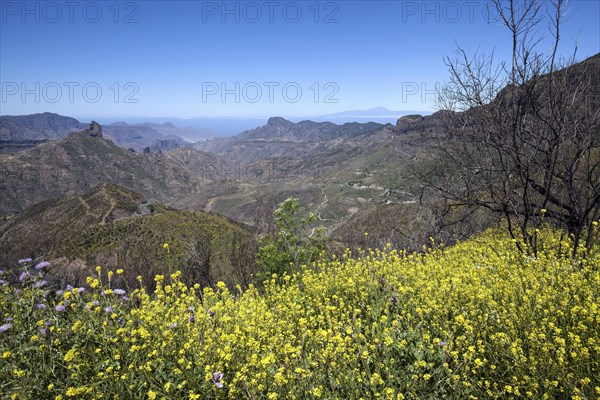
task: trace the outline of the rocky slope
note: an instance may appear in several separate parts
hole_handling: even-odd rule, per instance
[[[68,133],[79,131],[85,128],[86,124],[80,123],[77,119],[47,112],[38,114],[14,116],[0,116],[0,153],[14,152],[26,149],[53,140],[59,140],[65,137]],[[191,128],[181,128],[169,123],[160,124],[152,123],[130,124],[123,122],[117,122],[103,127],[105,137],[120,146],[126,148],[132,148],[137,151],[141,151],[148,147],[153,151],[163,151],[183,146],[191,146],[190,142],[182,139],[181,135],[189,135],[202,134],[202,130]]]
[[[15,116],[0,116],[0,153],[20,151],[27,148],[34,147],[50,140],[57,140],[62,138],[70,132],[73,132],[84,128],[86,126],[74,118],[62,116],[57,114],[47,112],[38,114]]]
[[[326,152],[340,145],[345,146],[365,135],[381,130],[385,126],[377,123],[349,123],[338,125],[328,122],[301,121],[295,124],[280,117],[273,117],[268,120],[267,124],[241,133],[235,136],[226,138],[218,138],[207,141],[195,143],[194,147],[201,150],[213,152],[224,157],[229,161],[246,163],[278,157],[302,157]]]
[[[151,199],[156,199],[165,201],[197,191],[199,183],[198,175],[188,169],[181,160],[167,155],[153,153],[145,154],[131,152],[98,135],[93,127],[87,130],[70,134],[62,140],[48,143],[17,153],[0,155],[0,213],[10,213],[22,211],[29,206],[41,201],[66,195],[79,195],[102,183],[116,183],[136,191]]]
[[[14,116],[0,116],[0,140],[32,140],[55,139],[60,139],[70,132],[76,131],[86,127],[74,118],[62,116],[54,113],[45,112],[37,114]]]

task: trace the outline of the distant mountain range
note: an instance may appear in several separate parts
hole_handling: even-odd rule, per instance
[[[0,116],[0,152],[10,152],[22,150],[52,140],[58,140],[64,138],[67,134],[84,129],[87,125],[74,118],[47,112],[38,114],[15,116]],[[152,151],[162,151],[183,146],[188,146],[192,143],[187,141],[181,136],[192,137],[206,133],[198,128],[180,128],[170,123],[150,123],[128,124],[124,122],[115,122],[115,123],[103,126],[104,136],[124,148],[142,151],[147,148]]]
[[[252,248],[250,230],[219,216],[204,213],[199,210],[213,211],[240,222],[266,225],[272,216],[275,205],[290,196],[299,197],[304,207],[317,210],[322,224],[344,223],[344,219],[364,207],[389,201],[383,179],[388,180],[398,169],[398,150],[401,146],[408,155],[408,142],[418,144],[419,138],[406,133],[400,138],[393,125],[348,123],[341,125],[325,122],[306,121],[295,123],[275,116],[264,125],[241,133],[235,137],[208,141],[216,150],[211,152],[185,147],[159,152],[133,152],[117,145],[106,137],[105,130],[94,123],[87,129],[17,152],[0,155],[0,252],[5,263],[20,257],[45,255],[55,266],[53,279],[79,282],[97,264],[114,267],[126,265],[132,274],[149,275],[166,272],[162,243],[172,243],[178,250],[178,267],[209,250],[198,248],[200,242],[211,241],[211,270],[199,277],[205,281],[218,278],[236,283],[243,282],[231,260],[242,256],[229,253],[243,240],[247,250]],[[246,175],[236,175],[237,166],[258,168],[244,171]],[[130,124],[115,124],[128,130]],[[372,174],[376,169],[382,172],[376,178]],[[191,210],[176,211],[168,206]],[[75,126],[82,126],[75,120],[69,120]]]
[[[170,122],[183,129],[190,130],[186,133],[182,132],[176,134],[188,141],[194,142],[219,137],[227,137],[235,135],[243,131],[252,129],[258,126],[266,124],[269,116],[216,116],[212,117],[193,117],[189,118],[173,117],[133,117],[124,119],[128,124],[133,125],[145,123],[160,124]],[[297,116],[282,116],[292,122],[299,122],[305,120],[320,122],[330,121],[339,124],[350,122],[357,122],[361,123],[374,122],[384,124],[393,123],[401,116],[412,114],[430,115],[431,111],[424,110],[418,111],[391,111],[384,107],[376,107],[372,109],[343,111],[337,113]],[[111,118],[97,118],[90,115],[89,119],[95,119],[107,126],[119,120]]]
[[[139,151],[164,151],[184,146],[191,146],[193,142],[202,141],[217,137],[227,137],[251,130],[269,120],[260,118],[219,117],[217,118],[175,119],[179,126],[167,121],[139,122],[112,121],[108,124],[102,124],[105,137],[122,147]],[[72,117],[46,112],[45,113],[16,116],[0,116],[0,153],[18,151],[35,146],[48,141],[62,139],[69,133],[84,129],[87,125]],[[383,107],[377,107],[367,110],[346,111],[332,114],[315,116],[288,118],[289,122],[331,122],[341,125],[353,122],[360,123],[373,122],[383,124],[394,122],[398,117],[419,112],[390,111]]]
[[[78,195],[103,183],[116,183],[136,191],[149,198],[164,201],[196,191],[203,178],[189,168],[184,160],[177,157],[180,153],[184,158],[194,152],[195,163],[218,164],[218,157],[187,148],[177,149],[165,155],[158,153],[136,153],[118,146],[111,141],[101,137],[96,137],[85,131],[71,133],[59,141],[52,141],[13,154],[0,154],[0,213],[18,212],[38,202],[66,195]]]
[[[44,140],[61,139],[67,134],[74,131],[85,129],[86,125],[73,118],[52,113],[46,112],[44,113],[27,115],[11,116],[0,116],[0,140],[11,140],[15,141],[24,140]]]
[[[55,140],[16,153],[0,155],[0,214],[20,212],[38,202],[66,195],[79,195],[103,183],[115,183],[136,191],[151,200],[164,202],[180,208],[217,211],[240,221],[251,222],[258,206],[257,199],[262,196],[280,200],[284,193],[306,194],[305,200],[311,203],[322,202],[320,184],[324,178],[341,185],[350,182],[356,187],[386,187],[382,184],[394,179],[399,158],[393,155],[401,143],[419,143],[419,137],[410,137],[410,131],[418,130],[429,117],[419,117],[401,132],[393,125],[373,123],[348,123],[340,125],[329,122],[303,121],[296,123],[274,116],[266,124],[229,138],[222,138],[196,143],[193,147],[179,147],[175,141],[172,150],[141,152],[132,152],[107,140],[108,134],[103,127],[103,137],[94,137],[85,131],[70,133],[61,140]],[[365,168],[378,169],[382,172],[377,179],[357,179],[356,172]],[[132,129],[132,125],[115,123],[109,127],[121,129],[121,139]],[[173,126],[161,124],[162,132],[166,135]],[[360,203],[352,201],[347,208],[360,207]],[[346,209],[335,212],[337,218],[346,214]],[[66,127],[80,126],[76,120],[68,119],[72,125]],[[407,142],[399,134],[412,138]],[[357,197],[360,192],[354,191],[351,197]]]
[[[237,162],[252,162],[277,157],[294,157],[299,158],[321,154],[341,145],[347,146],[361,136],[382,129],[384,125],[376,123],[348,123],[340,125],[329,122],[302,121],[295,123],[280,117],[273,117],[268,120],[266,124],[231,137],[215,139],[196,143],[193,148],[214,153],[230,161]]]
[[[280,117],[273,117],[268,120],[266,125],[258,127],[254,129],[245,131],[231,138],[235,140],[282,140],[296,142],[323,142],[341,138],[348,139],[383,127],[383,124],[373,123],[347,123],[340,125],[330,122],[316,122],[308,120],[304,120],[297,123],[292,122]]]

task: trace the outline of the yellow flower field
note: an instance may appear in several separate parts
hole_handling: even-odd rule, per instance
[[[303,267],[301,274],[268,280],[263,292],[253,287],[245,291],[219,284],[215,289],[184,286],[177,273],[168,277],[156,276],[156,292],[115,286],[116,279],[123,271],[89,277],[85,288],[46,289],[41,271],[24,261],[24,274],[16,284],[5,282],[0,285],[0,390],[4,398],[43,399],[89,398],[156,399],[264,398],[268,399],[333,398],[347,399],[488,398],[553,398],[600,399],[600,248],[596,247],[588,257],[570,258],[569,241],[548,230],[541,233],[542,249],[534,259],[516,251],[512,242],[501,230],[492,230],[450,248],[434,247],[420,254],[405,254],[389,249],[366,251],[356,259],[348,256]]]

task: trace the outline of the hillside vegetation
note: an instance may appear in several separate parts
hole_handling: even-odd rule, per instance
[[[145,285],[153,286],[153,275],[171,273],[182,268],[189,282],[199,282],[207,286],[221,279],[229,283],[244,282],[248,278],[240,276],[239,266],[232,259],[241,244],[253,241],[251,231],[247,228],[218,215],[197,211],[178,211],[157,203],[150,204],[139,194],[115,184],[104,184],[81,196],[69,196],[41,203],[10,219],[0,226],[0,261],[4,267],[10,267],[20,257],[43,258],[53,263],[54,267],[48,277],[51,281],[67,283],[74,285],[83,284],[86,276],[93,272],[95,266],[99,264],[108,267],[127,269],[126,280],[134,284],[137,275],[143,275]]]
[[[394,250],[366,251],[356,258],[348,256],[303,267],[299,273],[265,281],[264,293],[251,286],[248,290],[233,289],[220,282],[214,289],[183,285],[180,273],[156,277],[156,291],[120,286],[121,269],[107,274],[99,267],[83,288],[46,289],[43,276],[49,265],[20,260],[24,272],[18,277],[4,276],[0,289],[0,356],[0,392],[16,398],[129,398],[134,399],[283,398],[566,398],[589,399],[600,396],[600,248],[597,243],[587,257],[570,257],[570,241],[548,227],[541,231],[537,258],[518,251],[504,229],[495,229],[449,248],[435,246],[422,253],[408,254]]]

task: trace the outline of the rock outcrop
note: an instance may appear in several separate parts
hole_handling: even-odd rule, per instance
[[[424,116],[416,114],[403,116],[398,119],[396,125],[393,130],[397,134],[420,133],[430,133],[439,132],[441,126],[448,111],[443,110],[433,113],[435,114]]]
[[[89,128],[87,128],[84,132],[88,134],[89,136],[94,137],[103,138],[102,127],[96,121],[92,121],[90,124]]]

